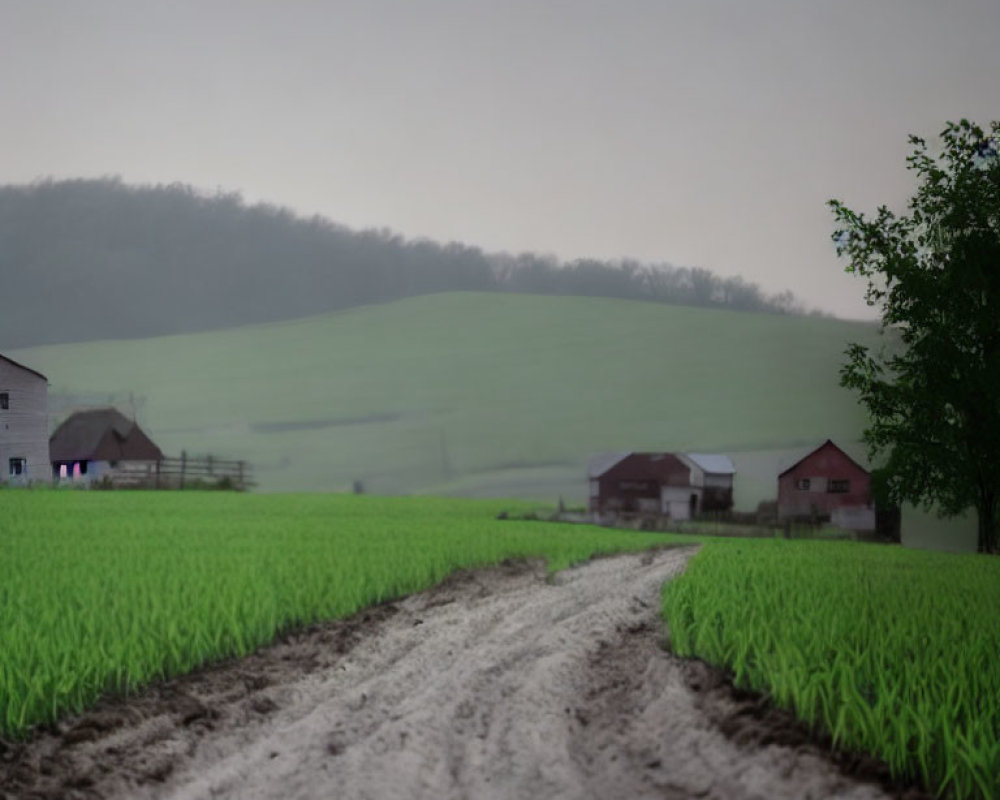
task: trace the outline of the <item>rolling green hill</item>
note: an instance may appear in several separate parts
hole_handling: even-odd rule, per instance
[[[212,453],[252,461],[261,490],[349,490],[356,479],[370,492],[451,494],[580,500],[586,495],[585,462],[591,452],[623,450],[727,451],[737,463],[737,506],[748,507],[773,494],[775,468],[792,453],[830,437],[845,445],[859,438],[864,416],[851,394],[838,387],[838,369],[848,340],[877,341],[876,326],[836,320],[677,307],[626,300],[448,292],[284,322],[179,336],[37,347],[7,353],[49,376],[54,424],[72,405],[115,402],[128,413],[131,404],[139,421],[166,452]]]

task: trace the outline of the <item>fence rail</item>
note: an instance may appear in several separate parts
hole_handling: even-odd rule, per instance
[[[245,461],[221,459],[211,455],[192,457],[183,452],[180,457],[168,457],[154,463],[132,464],[121,462],[115,472],[104,477],[113,488],[121,488],[180,489],[199,486],[219,488],[230,488],[241,491],[254,486],[252,466]]]

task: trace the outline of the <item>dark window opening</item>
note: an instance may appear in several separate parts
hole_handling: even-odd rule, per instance
[[[81,475],[87,475],[87,469],[88,461],[80,461],[79,464],[79,471]]]
[[[797,480],[795,485],[796,489],[803,490],[807,490],[810,488],[811,482],[809,478],[802,478]]]
[[[850,490],[850,481],[846,479],[839,480],[831,480],[828,491],[831,493],[848,493]]]
[[[18,476],[23,475],[26,471],[26,458],[13,457],[9,459],[9,474],[12,476]]]
[[[9,393],[5,392],[0,392],[0,410],[9,410]]]

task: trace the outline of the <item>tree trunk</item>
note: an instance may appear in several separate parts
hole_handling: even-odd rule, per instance
[[[978,533],[977,552],[981,553],[994,554],[998,553],[997,496],[994,492],[980,492],[980,501],[977,508],[978,518]]]

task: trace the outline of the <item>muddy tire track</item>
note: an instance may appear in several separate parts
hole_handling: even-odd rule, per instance
[[[867,778],[848,774],[788,718],[746,713],[749,701],[733,694],[713,670],[672,657],[661,648],[660,584],[681,571],[695,549],[676,548],[596,560],[548,579],[541,563],[509,563],[489,570],[459,573],[429,592],[371,609],[348,620],[299,631],[245,659],[221,664],[153,688],[134,698],[108,701],[21,744],[0,743],[0,793],[6,797],[85,798],[389,798],[874,798],[890,796],[869,770]]]

